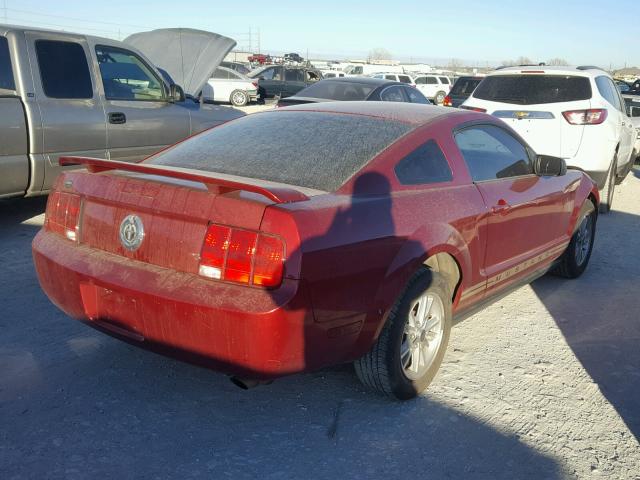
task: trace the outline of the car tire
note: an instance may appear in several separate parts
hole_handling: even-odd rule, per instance
[[[567,248],[560,258],[560,262],[553,272],[566,278],[576,278],[582,275],[588,264],[593,248],[595,237],[597,214],[594,204],[590,200],[586,200],[579,214],[576,229],[572,236]]]
[[[599,212],[603,214],[607,214],[611,209],[615,191],[615,187],[616,183],[615,180],[617,164],[617,154],[616,154],[608,172],[607,177],[605,183],[603,187],[600,191],[601,201],[599,208]]]
[[[235,106],[239,107],[247,105],[249,102],[249,95],[245,91],[237,89],[231,92],[230,98],[230,102]]]
[[[444,91],[440,91],[435,95],[434,99],[434,103],[437,105],[442,105],[443,101],[444,103],[444,98],[446,97],[446,93]]]
[[[437,373],[445,353],[449,338],[452,324],[451,292],[445,277],[423,266],[412,279],[392,308],[385,324],[378,338],[370,351],[354,363],[357,376],[364,385],[377,392],[399,400],[407,400],[416,396],[426,389]]]

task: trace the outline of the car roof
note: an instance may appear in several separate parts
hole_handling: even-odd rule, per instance
[[[404,102],[360,101],[336,101],[311,104],[295,105],[274,110],[275,112],[286,111],[305,111],[354,115],[359,115],[375,117],[411,124],[417,126],[427,123],[439,117],[448,116],[468,116],[472,112],[432,105],[416,104]]]
[[[537,72],[558,75],[569,75],[590,77],[596,75],[609,75],[606,71],[594,66],[557,66],[535,65],[522,65],[524,66],[502,67],[492,72],[488,72],[487,76],[517,74],[524,72]]]
[[[334,78],[329,78],[321,80],[324,82],[356,83],[359,84],[372,86],[374,87],[387,84],[403,84],[399,82],[391,80],[383,79],[368,77],[338,77]]]

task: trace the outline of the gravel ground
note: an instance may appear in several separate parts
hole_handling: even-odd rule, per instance
[[[547,276],[521,289],[455,328],[442,370],[428,391],[420,398],[406,403],[392,402],[364,391],[349,367],[342,366],[307,375],[294,376],[247,392],[237,389],[223,375],[142,351],[103,335],[65,317],[43,295],[35,278],[30,253],[30,241],[43,221],[44,199],[0,201],[0,428],[0,470],[3,479],[46,478],[363,478],[460,478],[515,479],[596,478],[640,479],[640,347],[640,296],[640,257],[632,252],[640,233],[640,171],[635,171],[618,190],[612,214],[601,217],[594,255],[587,273],[575,282]]]

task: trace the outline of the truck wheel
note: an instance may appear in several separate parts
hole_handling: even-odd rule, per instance
[[[560,259],[560,263],[553,272],[559,275],[571,279],[579,277],[585,270],[589,261],[593,248],[596,226],[597,215],[594,204],[590,200],[586,200],[582,208],[578,219],[577,228],[573,235],[567,248]]]
[[[406,289],[393,306],[380,335],[370,351],[355,362],[355,369],[359,378],[364,385],[378,392],[400,400],[411,399],[426,389],[437,373],[445,353],[449,338],[452,323],[451,302],[451,294],[446,278],[424,266],[412,279]]]
[[[446,93],[442,91],[439,91],[434,98],[434,103],[437,105],[442,105],[443,101],[444,103],[444,98],[446,97]]]
[[[601,202],[599,208],[599,212],[603,214],[609,213],[611,208],[615,190],[615,178],[617,166],[617,153],[612,162],[604,185],[601,191],[600,190]]]
[[[245,91],[239,90],[235,90],[231,93],[230,98],[230,102],[235,106],[246,106],[249,101],[249,97]]]

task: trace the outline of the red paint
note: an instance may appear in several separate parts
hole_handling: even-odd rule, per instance
[[[463,312],[485,298],[549,264],[562,253],[558,249],[572,234],[580,207],[589,195],[598,196],[592,180],[575,170],[554,179],[532,176],[473,184],[451,132],[458,124],[477,121],[502,125],[498,119],[474,112],[454,110],[421,118],[416,112],[433,112],[393,106],[323,105],[322,109],[353,115],[387,114],[418,127],[385,150],[336,192],[308,197],[291,187],[274,187],[257,181],[228,183],[209,175],[136,164],[87,160],[81,161],[101,173],[66,172],[57,180],[52,197],[69,194],[81,197],[77,243],[69,240],[55,229],[43,228],[33,242],[34,261],[42,287],[53,302],[71,316],[132,343],[238,375],[271,378],[355,359],[365,353],[376,339],[393,304],[416,269],[431,255],[445,252],[453,257],[461,270],[461,281],[454,296],[454,314]],[[450,183],[403,187],[395,177],[394,166],[405,155],[432,138],[445,153],[454,177]],[[118,235],[120,223],[130,213],[139,216],[145,227],[145,237],[139,249],[131,253],[121,245]],[[198,274],[202,264],[231,272],[218,280]],[[58,215],[49,202],[47,217]],[[509,277],[499,282],[495,279],[509,271]]]

